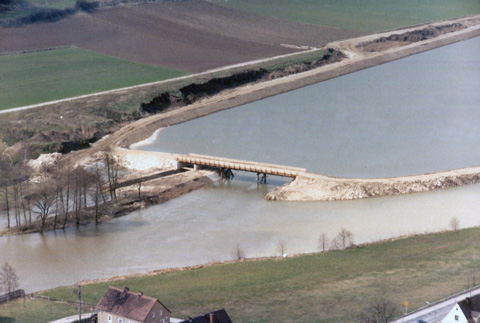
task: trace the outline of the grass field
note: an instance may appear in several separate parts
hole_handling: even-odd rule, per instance
[[[418,24],[427,22],[476,14],[480,14],[480,2],[476,0],[381,0],[312,0],[308,1],[298,0],[261,1],[253,0],[214,0],[218,4],[266,16],[271,16],[283,19],[331,27],[342,28],[370,33]]]
[[[0,309],[0,323],[22,322],[49,322],[64,317],[78,314],[78,309],[67,304],[58,303],[40,299],[32,300],[25,298],[25,303],[23,299],[18,299],[2,305]]]
[[[177,77],[185,74],[184,72],[134,63],[81,49],[75,48],[66,48],[47,51],[0,56],[0,110],[15,107],[61,99],[91,93]]]
[[[142,290],[145,294],[159,298],[172,312],[173,317],[186,317],[225,307],[235,322],[350,322],[356,319],[359,313],[375,299],[382,298],[390,300],[400,306],[408,300],[410,310],[464,289],[475,274],[478,279],[480,256],[480,227],[460,231],[431,234],[377,244],[348,250],[300,256],[296,258],[287,258],[250,261],[210,266],[199,269],[83,286],[82,291],[83,301],[96,304],[108,286],[112,285],[121,288],[128,286],[131,291]],[[76,296],[73,292],[74,287],[62,287],[43,293],[54,298],[74,301]],[[18,307],[19,312],[11,311],[9,317],[21,317],[23,308]],[[1,305],[0,313],[8,313],[6,305]]]

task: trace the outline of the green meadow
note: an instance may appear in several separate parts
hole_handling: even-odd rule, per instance
[[[402,309],[404,301],[409,302],[409,311],[468,287],[479,275],[480,251],[480,227],[458,231],[442,232],[375,244],[351,249],[304,255],[292,258],[282,258],[214,265],[196,269],[86,285],[82,287],[83,300],[95,305],[110,284],[120,288],[127,286],[134,292],[141,290],[147,295],[156,297],[171,310],[173,317],[191,317],[220,308],[226,308],[234,322],[354,322],[366,306],[379,299],[388,299]],[[45,322],[52,318],[49,313],[63,313],[65,305],[50,302],[24,307],[20,299],[17,306],[0,305],[0,313],[19,321],[36,311],[43,314],[38,316],[38,322]],[[56,299],[75,301],[77,296],[73,293],[74,287],[62,287],[41,293]]]
[[[167,79],[185,75],[185,72],[168,69],[156,66],[143,65],[77,48],[64,48],[47,51],[7,55],[0,56],[0,110],[56,100],[103,91]]]
[[[219,4],[229,7],[267,16],[324,26],[360,31],[370,33],[403,27],[433,21],[476,14],[480,14],[480,1],[476,0],[355,0],[283,0],[269,1],[247,0],[213,0]]]

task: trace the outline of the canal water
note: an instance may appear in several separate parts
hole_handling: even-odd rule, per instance
[[[304,167],[313,172],[337,176],[374,177],[408,175],[478,165],[480,158],[480,93],[480,37],[396,61],[162,130],[153,138],[142,145],[142,149],[171,152],[196,153]],[[457,216],[461,227],[480,225],[480,184],[423,193],[349,201],[321,202],[267,202],[263,198],[268,191],[286,181],[280,178],[269,177],[269,185],[258,187],[254,176],[239,172],[231,183],[214,186],[97,226],[89,226],[62,231],[0,238],[0,264],[8,260],[17,270],[22,288],[31,291],[74,283],[79,280],[145,272],[156,269],[190,265],[232,259],[237,244],[244,250],[247,257],[278,255],[277,244],[285,240],[287,254],[317,251],[317,240],[324,231],[331,238],[344,227],[354,233],[356,243],[370,242],[402,235],[437,231],[448,229],[450,220]]]

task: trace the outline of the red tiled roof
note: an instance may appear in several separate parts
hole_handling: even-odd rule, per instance
[[[96,306],[97,309],[142,322],[146,319],[156,302],[160,302],[154,298],[123,290],[110,286]]]

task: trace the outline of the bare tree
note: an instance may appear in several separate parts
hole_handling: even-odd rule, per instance
[[[351,243],[353,237],[353,233],[348,230],[344,228],[343,227],[339,233],[338,232],[338,237],[340,241],[343,248],[345,248],[352,244]]]
[[[2,267],[0,273],[0,289],[1,289],[8,293],[15,291],[18,288],[19,284],[18,282],[19,280],[13,267],[11,266],[6,262]]]
[[[400,310],[396,305],[391,302],[387,300],[378,300],[373,303],[364,310],[360,316],[359,322],[364,323],[387,323],[391,321],[395,317],[400,314]]]
[[[104,152],[104,160],[107,171],[107,177],[109,186],[109,190],[111,199],[112,200],[116,199],[117,197],[116,191],[118,186],[118,172],[120,167],[118,159],[116,159],[111,151],[108,150]]]
[[[71,169],[69,165],[67,165],[62,171],[62,176],[64,177],[65,183],[66,192],[65,193],[65,197],[64,199],[62,195],[62,208],[64,211],[64,219],[62,228],[64,231],[68,219],[70,202],[71,177],[71,173],[72,173]]]
[[[346,248],[352,245],[353,241],[353,233],[350,231],[344,228],[341,229],[341,230],[334,239],[337,248]]]
[[[137,187],[138,193],[138,198],[140,201],[141,197],[141,193],[142,181],[140,181],[134,185]]]
[[[244,250],[240,247],[240,244],[237,244],[235,248],[233,253],[235,261],[236,260],[241,260],[245,258],[245,254]]]
[[[95,224],[98,224],[100,215],[99,212],[100,198],[104,199],[103,200],[103,203],[106,203],[106,200],[102,190],[103,182],[102,175],[98,167],[97,166],[95,172],[91,173],[92,182],[94,183],[91,187],[90,189],[91,193],[91,197],[95,204]]]
[[[280,240],[277,246],[277,249],[280,254],[280,256],[281,256],[285,257],[286,255],[286,250],[287,244],[285,240],[281,240],[281,242]]]
[[[450,226],[453,231],[457,231],[459,227],[459,219],[457,217],[453,217],[450,222]]]
[[[329,239],[326,233],[324,231],[320,236],[318,242],[318,249],[323,252],[324,252],[327,250],[329,242]]]
[[[7,218],[7,228],[11,228],[10,215],[10,191],[11,177],[10,179],[11,171],[11,165],[8,161],[0,160],[0,187],[3,191],[3,196],[6,210]]]
[[[73,201],[75,214],[76,226],[80,225],[80,220],[81,214],[83,209],[87,207],[87,193],[88,189],[91,184],[91,175],[84,167],[78,167],[73,170],[72,175]]]
[[[43,183],[42,183],[35,193],[31,195],[32,200],[35,207],[36,208],[34,212],[38,214],[38,219],[40,219],[41,223],[40,233],[43,233],[45,226],[46,218],[50,215],[51,209],[54,203],[55,199],[56,191],[50,180],[47,180]]]

